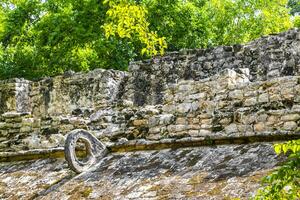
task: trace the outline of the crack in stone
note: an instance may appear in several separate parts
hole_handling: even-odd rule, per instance
[[[71,174],[69,175],[65,177],[64,177],[58,181],[51,185],[46,189],[40,192],[39,192],[32,197],[31,200],[38,199],[43,196],[45,196],[50,193],[54,191],[55,190],[56,190],[65,184],[70,181],[75,177],[77,177],[73,174]]]

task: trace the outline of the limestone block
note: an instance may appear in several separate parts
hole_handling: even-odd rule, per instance
[[[262,122],[266,122],[268,117],[268,115],[266,114],[260,114],[259,116],[258,114],[257,121]]]
[[[238,132],[238,128],[236,124],[232,123],[230,125],[226,126],[225,126],[224,130],[225,129],[226,134],[229,134]]]
[[[140,119],[142,120],[134,120],[133,123],[134,126],[144,126],[148,124],[148,120],[144,119]]]
[[[232,122],[232,118],[226,117],[221,119],[220,119],[219,123],[223,125],[227,125],[231,123]]]
[[[193,137],[198,137],[199,135],[199,130],[190,130],[189,129],[188,134]]]
[[[167,129],[169,132],[170,133],[174,132],[178,132],[182,131],[187,130],[187,126],[183,125],[169,125],[168,127],[167,125]]]
[[[33,128],[40,128],[41,124],[41,119],[35,118],[32,125]]]
[[[268,125],[272,125],[278,122],[279,118],[280,117],[272,115],[268,117],[266,124]]]
[[[13,112],[7,112],[2,114],[2,117],[7,118],[17,118],[21,116],[23,114],[19,112],[15,112],[11,111]]]
[[[177,112],[182,113],[189,113],[187,112],[191,111],[192,107],[192,104],[190,103],[182,103],[176,106]]]
[[[153,127],[149,129],[149,134],[156,134],[160,133],[160,127]]]
[[[34,123],[34,119],[32,118],[23,118],[22,121],[22,126],[32,126]]]
[[[32,131],[32,127],[28,126],[23,126],[20,128],[20,132],[24,133],[31,132]]]
[[[284,99],[290,99],[294,98],[295,95],[294,90],[293,88],[288,88],[284,87],[283,89],[282,87],[281,94],[282,95]]]
[[[239,99],[242,100],[243,98],[243,91],[241,90],[235,90],[230,92],[229,93],[229,98],[235,99]]]
[[[213,133],[209,130],[205,129],[200,129],[199,134],[199,136],[208,136],[212,134]]]
[[[162,114],[164,115],[160,115],[159,118],[159,124],[162,125],[166,125],[171,124],[174,120],[175,118],[173,114]]]
[[[265,123],[261,122],[260,122],[256,124],[254,124],[254,131],[257,132],[262,132],[266,130],[266,128]]]
[[[183,117],[180,117],[176,119],[176,124],[181,125],[187,125],[188,123],[187,119]]]
[[[269,102],[269,97],[268,93],[262,93],[264,94],[260,94],[258,97],[258,102],[261,103],[265,103]]]
[[[148,122],[149,127],[153,127],[159,125],[159,118],[156,116],[151,116],[153,117],[149,117]]]
[[[4,122],[0,122],[0,129],[5,129],[6,127],[6,123]]]
[[[20,133],[20,129],[18,128],[15,129],[11,128],[8,130],[9,135],[10,134]]]
[[[9,132],[8,130],[0,130],[0,136],[7,136]]]
[[[192,125],[188,125],[187,128],[187,129],[192,130],[199,130],[201,126],[198,124],[190,124]]]
[[[244,101],[244,105],[247,106],[252,106],[256,104],[257,102],[256,97],[251,97],[253,98],[248,98]]]
[[[250,125],[237,125],[238,128],[238,132],[244,134],[242,133],[252,132],[253,130],[252,126]]]
[[[297,123],[293,121],[287,121],[289,122],[285,122],[283,126],[283,129],[285,130],[292,131],[290,130],[295,130],[297,127]]]
[[[300,115],[298,114],[288,114],[281,117],[282,122],[283,121],[296,121],[300,119]]]

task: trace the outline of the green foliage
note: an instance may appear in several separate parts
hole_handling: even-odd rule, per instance
[[[294,19],[294,26],[298,28],[300,28],[300,16],[296,16]]]
[[[289,5],[287,6],[291,9],[290,11],[291,15],[294,15],[299,14],[300,16],[300,0],[289,0],[287,5]]]
[[[67,70],[86,71],[96,68],[110,68],[122,70],[126,70],[129,62],[135,59],[140,59],[158,54],[163,54],[165,50],[171,51],[183,48],[200,48],[237,43],[244,43],[266,34],[275,33],[289,29],[292,25],[287,7],[287,0],[149,0],[85,0],[81,1],[67,0],[0,0],[0,80],[12,77],[23,77],[31,79],[43,76],[50,76],[62,73]]]
[[[292,141],[282,144],[275,144],[274,149],[277,154],[290,152],[287,162],[283,164],[283,165],[268,176],[264,177],[263,182],[263,188],[259,190],[254,200],[260,200],[264,199],[269,200],[295,200],[300,198],[300,140],[296,140]]]
[[[238,43],[244,43],[270,33],[277,33],[288,29],[292,27],[292,23],[286,5],[288,0],[190,0],[186,1],[178,0],[142,0],[143,4],[148,8],[150,26],[157,31],[158,34],[166,37],[169,50],[177,50],[183,48],[203,48],[212,46],[223,45]]]
[[[1,23],[0,30],[0,40],[1,44],[0,55],[0,78],[3,79],[13,77],[23,77],[31,79],[36,77],[54,75],[62,73],[67,70],[82,71],[87,71],[96,68],[110,68],[122,70],[126,70],[129,62],[139,55],[142,49],[136,40],[131,39],[127,40],[121,40],[115,37],[106,38],[103,26],[112,19],[105,14],[109,11],[109,6],[104,4],[100,1],[96,0],[75,1],[71,0],[50,0],[46,1],[34,0],[18,0],[16,1],[1,1],[0,4],[3,12],[0,16]],[[161,52],[165,48],[157,44],[161,39],[144,29],[144,34],[149,34],[152,38],[148,37],[148,42],[155,42],[156,48],[160,48]],[[140,18],[144,23],[146,23],[146,19]],[[124,18],[120,18],[119,23]]]
[[[142,48],[141,53],[144,54],[150,55],[150,56],[158,54],[159,51],[162,56],[164,53],[164,51],[167,46],[166,42],[164,37],[159,38],[155,32],[149,30],[149,24],[146,19],[147,10],[142,6],[133,4],[127,1],[121,1],[117,3],[113,1],[109,1],[110,8],[107,12],[109,22],[105,23],[103,26],[105,30],[105,34],[108,39],[111,36],[117,36],[121,38],[126,38],[131,39],[135,37],[137,41],[140,41],[145,47]]]
[[[289,150],[293,152],[294,153],[300,152],[300,140],[294,140],[292,141],[288,141],[290,142],[280,144],[276,144],[274,145],[274,149],[277,154],[283,153],[287,153]]]

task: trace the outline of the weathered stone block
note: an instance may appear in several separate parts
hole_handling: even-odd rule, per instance
[[[265,123],[261,122],[260,122],[256,124],[254,124],[254,131],[257,132],[262,132],[266,130],[266,128]]]
[[[245,133],[249,132],[253,132],[253,129],[251,125],[237,125],[238,131],[238,132],[242,134]]]
[[[180,117],[176,119],[176,124],[183,125],[187,125],[188,123],[187,119],[183,117]]]
[[[11,128],[8,130],[9,135],[10,134],[20,133],[20,129],[18,128],[15,129]]]
[[[272,115],[268,117],[266,125],[267,124],[268,125],[272,125],[278,122],[279,118],[280,117]]]
[[[0,122],[0,129],[5,129],[6,127],[6,123],[4,122]]]
[[[261,103],[265,103],[269,102],[269,97],[268,93],[262,93],[264,94],[260,94],[258,97],[258,102]]]
[[[32,127],[28,126],[23,126],[20,128],[20,132],[25,132],[23,133],[27,132],[31,132],[32,131]]]
[[[300,119],[300,115],[298,114],[288,114],[281,117],[282,122],[283,121],[296,121]]]
[[[251,97],[253,98],[248,98],[244,101],[244,105],[247,106],[252,106],[256,104],[257,102],[256,97]]]
[[[182,103],[178,105],[177,106],[177,111],[180,113],[186,113],[190,112],[192,108],[192,104],[190,103]]]
[[[188,134],[193,137],[198,137],[199,135],[199,130],[190,130],[189,129]]]
[[[231,123],[232,122],[232,118],[226,117],[221,119],[220,119],[219,123],[223,125],[227,125]]]
[[[230,134],[238,132],[238,128],[237,125],[232,123],[233,124],[231,124],[227,126],[225,126],[225,129],[224,127],[226,134]]]
[[[231,92],[229,92],[229,98],[235,99],[239,99],[242,100],[243,98],[243,91],[241,90],[235,90]]]
[[[198,94],[193,94],[188,96],[187,99],[194,100],[205,99],[207,95],[206,93],[196,93]]]
[[[149,117],[148,123],[149,127],[153,127],[159,125],[159,118],[156,116],[152,116],[154,117]]]
[[[205,129],[200,129],[199,134],[199,136],[208,136],[212,134],[213,133],[209,130]]]
[[[167,125],[172,123],[175,119],[174,115],[172,114],[163,114],[165,115],[160,115],[159,118],[159,124],[162,125]]]
[[[32,126],[34,122],[34,119],[32,118],[23,118],[22,121],[22,126]]]
[[[281,100],[281,98],[280,94],[271,94],[270,97],[270,101],[272,102],[276,102]]]
[[[160,127],[153,127],[149,129],[149,134],[159,134],[160,132]]]
[[[266,122],[268,117],[268,115],[266,114],[260,114],[259,116],[258,114],[257,121],[260,122]]]
[[[295,89],[291,88],[283,87],[281,91],[281,95],[282,95],[284,99],[290,99],[294,98],[295,95],[294,90]]]
[[[21,116],[22,114],[23,113],[15,112],[5,112],[7,113],[3,113],[2,116],[2,117],[7,118],[17,118]]]
[[[187,130],[187,126],[183,125],[169,125],[167,128],[167,129],[169,132],[170,133],[174,132],[178,132],[182,131]]]
[[[134,126],[144,126],[148,124],[148,120],[144,119],[140,120],[134,120],[133,123]]]
[[[297,123],[293,121],[288,121],[290,122],[285,122],[283,126],[284,131],[285,130],[290,130],[288,131],[295,130],[297,127]]]

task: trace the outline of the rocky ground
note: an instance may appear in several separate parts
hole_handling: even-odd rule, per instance
[[[285,158],[276,156],[271,143],[255,143],[244,145],[233,145],[160,150],[119,153],[108,154],[99,164],[89,171],[78,175],[68,169],[66,162],[62,159],[43,159],[34,161],[7,163],[0,163],[0,199],[122,199],[230,199],[235,198],[248,199],[253,196],[259,185],[260,179]]]

